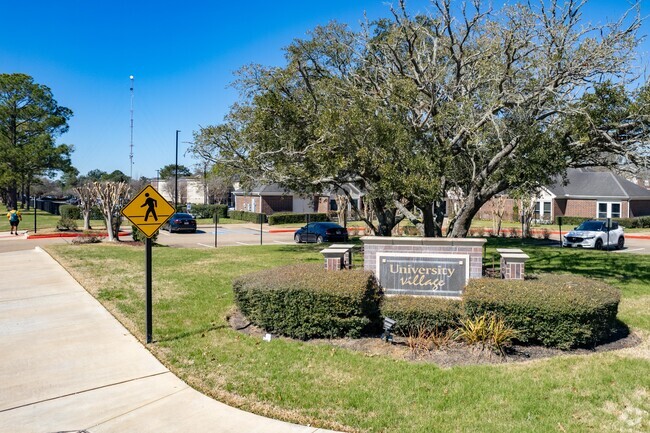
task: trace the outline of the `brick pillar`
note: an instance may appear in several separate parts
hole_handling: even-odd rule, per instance
[[[501,252],[500,266],[501,270],[501,279],[512,279],[523,280],[525,276],[525,263],[529,256],[522,252]]]
[[[344,253],[343,258],[343,262],[342,267],[346,269],[352,269],[352,249],[354,246],[354,244],[332,244],[327,250],[342,250]]]
[[[341,270],[342,268],[341,259],[337,257],[326,257],[325,260],[325,269],[329,271],[337,270]]]
[[[344,265],[344,258],[346,255],[346,250],[342,249],[334,249],[329,248],[320,251],[324,255],[325,263],[325,269],[329,271],[338,270],[343,269]]]

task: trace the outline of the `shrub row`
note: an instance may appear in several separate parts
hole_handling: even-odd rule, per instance
[[[218,213],[219,218],[226,218],[228,215],[228,206],[224,204],[192,204],[189,212],[196,218],[209,218],[214,219],[215,213]]]
[[[280,212],[268,216],[269,225],[285,224],[290,223],[324,222],[329,220],[329,216],[325,213],[302,213]]]
[[[59,208],[59,212],[62,219],[66,219],[77,220],[82,219],[81,211],[79,207],[74,205],[61,205]]]
[[[650,228],[650,216],[644,216],[646,217],[626,218],[616,218],[613,220],[617,222],[621,225],[626,228]]]
[[[326,271],[319,265],[300,265],[271,269],[241,277],[233,283],[236,305],[250,321],[271,332],[302,339],[325,337],[356,336],[374,329],[380,316],[393,318],[396,322],[394,333],[407,336],[419,333],[458,329],[463,319],[487,315],[499,318],[516,331],[516,340],[526,344],[536,344],[563,349],[578,347],[590,347],[608,338],[617,328],[616,318],[620,296],[617,290],[602,282],[574,275],[548,275],[530,280],[473,279],[469,282],[462,300],[427,297],[395,296],[383,298],[381,291],[371,273],[359,270],[336,272]]]
[[[232,219],[240,220],[245,221],[256,223],[262,223],[268,221],[266,220],[267,216],[265,214],[252,212],[231,210],[227,215]]]
[[[521,281],[489,279],[471,279],[464,293],[465,312],[469,317],[490,313],[504,319],[506,323],[517,331],[517,340],[526,343],[539,343],[546,346],[568,349],[580,346],[592,346],[605,339],[612,333],[616,326],[616,316],[620,299],[618,291],[602,282],[572,275],[548,275],[538,279]]]
[[[626,218],[613,218],[612,221],[617,222],[622,226],[626,228],[650,228],[650,216],[642,216],[644,217]],[[562,226],[570,226],[572,227],[577,226],[583,222],[594,218],[576,217],[562,217]],[[558,217],[556,217],[556,224],[560,223],[559,222]]]
[[[80,207],[75,205],[62,205],[58,208],[62,219],[82,220],[83,216]],[[91,208],[90,219],[93,220],[102,220],[104,219],[103,215],[101,211],[96,205]]]
[[[391,296],[384,299],[381,310],[383,316],[396,320],[394,332],[400,335],[407,336],[423,330],[427,332],[442,331],[457,328],[463,315],[462,303],[458,300],[447,298],[403,296]]]
[[[300,339],[346,337],[357,337],[367,332],[375,331],[379,328],[381,291],[372,272],[357,270],[336,272],[326,271],[321,264],[301,264],[280,268],[276,268],[245,275],[236,279],[233,284],[236,305],[251,322],[270,332]]]

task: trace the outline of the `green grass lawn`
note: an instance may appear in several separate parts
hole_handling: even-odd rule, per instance
[[[540,247],[514,239],[490,239],[487,251],[489,257],[497,246],[520,246],[532,257],[526,266],[529,272],[572,272],[607,280],[623,292],[619,317],[643,337],[641,346],[620,351],[585,355],[570,355],[524,363],[440,368],[436,365],[368,355],[339,348],[275,338],[269,343],[234,331],[227,325],[226,317],[233,307],[232,280],[235,276],[255,270],[299,262],[321,262],[320,245],[298,245],[224,248],[213,250],[153,248],[154,340],[149,348],[171,370],[195,388],[223,402],[267,416],[295,422],[346,431],[401,432],[650,432],[650,256]],[[143,247],[102,244],[52,246],[47,249],[142,342],[145,334]],[[356,254],[357,266],[362,258]]]
[[[36,226],[37,232],[41,230],[52,230],[56,229],[57,223],[61,218],[59,215],[54,215],[44,211],[37,210],[36,219]],[[30,232],[34,232],[34,212],[33,209],[29,211],[21,211],[22,216],[22,220],[19,224],[19,230],[27,230]],[[0,232],[10,230],[10,225],[5,212],[0,220]],[[104,229],[105,225],[103,220],[91,220],[91,225],[93,228]],[[83,228],[83,220],[77,220],[77,224],[79,228]]]

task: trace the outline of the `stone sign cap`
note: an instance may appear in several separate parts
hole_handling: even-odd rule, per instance
[[[331,249],[351,249],[355,247],[357,245],[351,244],[333,244],[328,248]]]
[[[496,251],[501,254],[508,253],[522,253],[523,255],[523,251],[521,249],[517,248],[497,248]]]
[[[525,261],[530,258],[527,254],[523,253],[505,253],[501,254],[501,257],[507,261]]]

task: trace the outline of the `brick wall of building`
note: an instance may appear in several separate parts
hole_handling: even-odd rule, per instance
[[[493,216],[493,211],[495,207],[496,203],[496,199],[492,199],[489,201],[480,208],[477,214],[477,218],[483,220],[492,220]],[[505,199],[503,219],[505,221],[513,221],[518,220],[518,216],[514,217],[514,210],[515,200],[510,198]]]
[[[265,215],[270,215],[277,212],[293,212],[293,199],[291,196],[283,195],[279,195],[277,196],[262,196],[262,210],[261,212],[267,214]]]
[[[636,200],[630,202],[630,217],[646,216],[650,215],[650,200]]]
[[[314,209],[315,207],[316,212],[321,213],[325,213],[329,212],[330,209],[329,204],[329,197],[325,196],[318,196],[314,198],[315,204]]]

